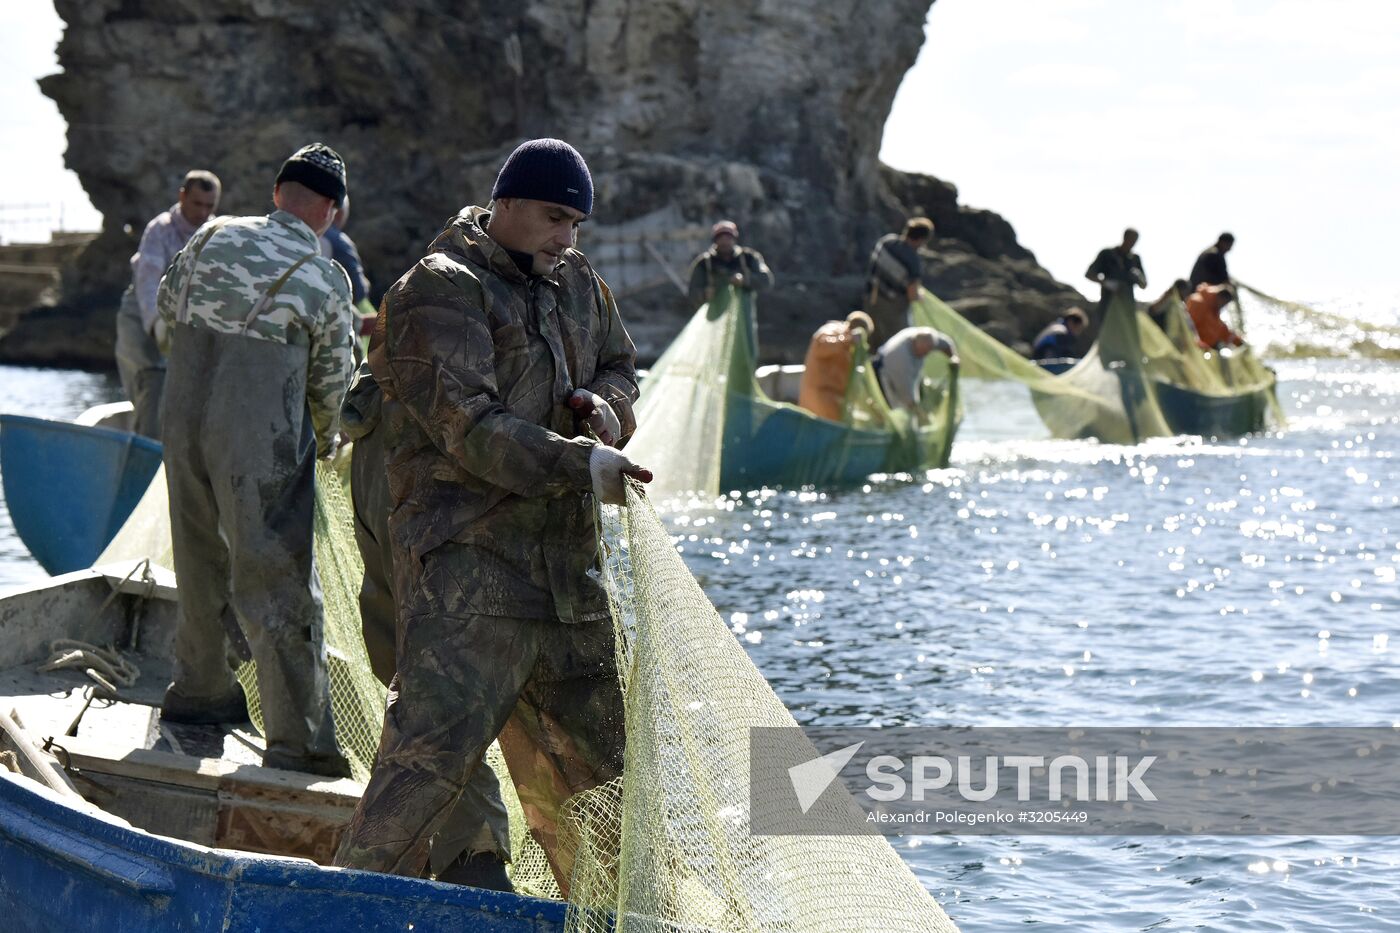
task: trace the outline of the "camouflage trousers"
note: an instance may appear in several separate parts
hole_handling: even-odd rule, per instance
[[[388,527],[390,504],[383,446],[384,430],[376,417],[366,433],[355,433],[351,460],[351,484],[356,542],[365,568],[359,598],[363,636],[373,672],[388,687],[397,670],[395,652],[396,634],[392,555]],[[441,874],[459,855],[493,851],[504,860],[510,859],[509,820],[494,770],[484,765],[473,772],[457,802],[431,844],[429,865],[432,875]]]
[[[426,554],[420,563],[396,550],[397,590],[401,593],[398,664],[373,773],[337,852],[336,865],[412,876],[420,874],[432,836],[441,828],[492,741],[498,736],[531,833],[542,846],[562,887],[566,892],[574,856],[560,840],[559,821],[563,805],[571,796],[622,775],[625,718],[614,656],[614,637],[610,619],[566,625],[558,621],[475,615],[460,611],[460,604],[473,589],[471,550],[450,542]]]
[[[161,438],[160,409],[166,372],[166,364],[155,344],[154,338],[143,327],[134,288],[129,287],[123,295],[116,322],[115,359],[122,388],[133,406],[133,432],[157,440]]]
[[[179,616],[174,643],[174,690],[188,699],[218,701],[238,688],[227,658],[230,641],[242,658],[255,660],[267,754],[281,758],[337,760],[323,642],[323,606],[312,548],[316,444],[302,394],[306,376],[305,349],[178,324],[175,328],[162,419]]]

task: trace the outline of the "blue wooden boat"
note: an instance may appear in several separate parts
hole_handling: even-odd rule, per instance
[[[79,931],[122,933],[297,931],[305,933],[350,933],[363,930],[460,931],[464,933],[555,933],[564,929],[565,904],[400,877],[324,868],[362,789],[357,784],[261,767],[257,733],[211,727],[176,727],[160,722],[155,707],[169,678],[175,613],[173,577],[138,561],[67,574],[0,598],[0,718],[0,835],[0,930],[16,933]],[[37,671],[57,637],[116,647],[140,670],[136,680],[93,703],[94,680],[80,670]]]
[[[890,411],[863,345],[854,351],[841,421],[823,418],[797,405],[804,366],[756,366],[757,343],[752,292],[721,288],[711,301],[701,307],[642,381],[637,413],[638,428],[628,447],[629,454],[652,470],[657,494],[697,494],[703,497],[767,487],[838,486],[857,484],[873,474],[910,473],[946,466],[961,415],[957,369],[941,354],[932,354],[924,366],[919,425],[905,412]]]
[[[0,470],[6,503],[17,533],[41,565],[53,575],[90,567],[129,516],[161,464],[161,444],[146,438],[109,427],[14,415],[0,415]]]
[[[768,486],[838,486],[855,484],[876,473],[912,472],[947,466],[960,415],[956,399],[957,371],[949,370],[929,426],[900,432],[887,426],[864,428],[819,417],[795,405],[803,371],[801,365],[764,366],[756,369],[752,383],[728,393],[720,473],[720,490],[745,490]]]

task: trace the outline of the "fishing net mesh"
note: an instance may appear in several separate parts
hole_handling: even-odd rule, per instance
[[[627,511],[605,508],[600,528],[603,576],[613,609],[619,674],[624,690],[628,737],[623,778],[574,796],[566,808],[560,843],[574,851],[567,928],[571,933],[647,931],[944,931],[955,927],[884,839],[878,836],[792,837],[749,835],[749,727],[797,725],[704,595],[649,501],[632,488]],[[346,494],[339,475],[325,463],[318,467],[314,551],[325,604],[325,642],[337,735],[358,779],[367,777],[378,744],[386,693],[371,671],[361,634],[358,605],[361,565]],[[496,769],[510,816],[512,852],[511,881],[519,893],[558,898],[561,892],[542,849],[530,836],[500,751],[494,745],[487,761]],[[104,559],[170,554],[162,473]],[[247,664],[239,671],[255,723],[259,723],[255,669]]]
[[[1332,357],[1343,356],[1400,359],[1400,327],[1392,300],[1369,301],[1350,309],[1344,314],[1321,311],[1305,304],[1276,297],[1235,280],[1240,299],[1237,308],[1253,344],[1272,356],[1291,357]]]
[[[628,445],[628,456],[648,467],[656,477],[653,496],[693,496],[710,500],[719,494],[726,408],[730,391],[744,395],[752,390],[752,369],[735,363],[740,321],[730,289],[721,287],[715,298],[697,311],[642,381],[642,392],[634,411],[638,426]],[[731,387],[731,379],[738,379],[739,385]]]
[[[749,827],[749,729],[760,726],[796,727],[794,720],[725,625],[678,554],[669,533],[646,499],[632,488],[626,513],[610,509],[603,519],[604,574],[612,600],[626,705],[628,737],[623,780],[574,797],[572,823],[577,847],[568,927],[572,933],[618,930],[791,931],[952,931],[953,925],[885,840],[877,836],[802,837],[751,835]]]

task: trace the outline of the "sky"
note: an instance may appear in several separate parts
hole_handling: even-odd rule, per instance
[[[996,211],[1012,222],[1020,240],[1060,279],[1077,284],[1097,249],[1117,241],[1125,225],[1141,230],[1140,251],[1153,289],[1188,271],[1193,257],[1227,228],[1237,236],[1231,272],[1268,292],[1307,300],[1400,289],[1394,224],[1400,204],[1400,3],[1372,0],[936,0],[926,24],[927,41],[897,96],[883,139],[882,159],[897,168],[930,173],[958,185],[963,203]],[[34,81],[57,70],[54,48],[63,26],[47,0],[1,0],[8,8],[0,45],[0,238],[24,238],[60,216],[69,229],[95,229],[101,222],[74,175],[62,167],[65,123]]]
[[[61,36],[62,23],[49,0],[1,0],[5,28],[0,31],[0,241],[46,239],[50,228],[61,222],[67,229],[98,229],[103,218],[92,207],[75,174],[63,167],[63,153],[66,147],[66,126],[55,104],[41,93],[35,80],[59,70],[54,49]]]
[[[1061,280],[1087,287],[1082,275],[1098,249],[1118,241],[1125,226],[1135,227],[1152,292],[1188,272],[1195,255],[1226,229],[1238,237],[1229,261],[1233,276],[1272,293],[1304,300],[1400,289],[1395,222],[1400,206],[1400,3],[1340,0],[936,0],[926,25],[927,41],[897,96],[883,142],[882,159],[896,168],[929,173],[957,185],[963,203],[996,211],[1012,222],[1021,243]]]

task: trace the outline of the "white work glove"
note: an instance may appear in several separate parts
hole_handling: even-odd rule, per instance
[[[577,415],[585,420],[597,438],[605,445],[614,445],[621,440],[621,427],[619,419],[611,406],[602,396],[584,389],[578,389],[568,399],[569,406]]]
[[[637,465],[621,452],[609,446],[597,445],[591,453],[589,465],[594,495],[603,503],[622,506],[626,506],[626,491],[623,476],[629,476],[642,482],[650,482],[653,478],[650,471]]]
[[[1104,279],[1101,283],[1103,289],[1111,293],[1115,293],[1119,288],[1120,283],[1118,281],[1110,279]]]

